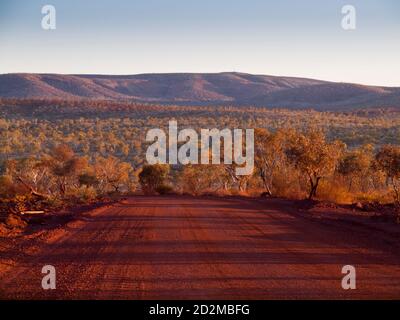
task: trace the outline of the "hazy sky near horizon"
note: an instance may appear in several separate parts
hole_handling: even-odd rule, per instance
[[[250,73],[306,77],[335,81],[379,85],[400,86],[400,1],[396,0],[278,0],[84,0],[0,0],[0,73],[26,72],[78,74],[82,73],[121,74],[180,72],[213,72],[234,71]],[[353,5],[357,11],[357,30],[346,31],[341,28],[341,7],[348,4]],[[41,29],[42,7],[47,4],[55,5],[57,28],[50,31]]]

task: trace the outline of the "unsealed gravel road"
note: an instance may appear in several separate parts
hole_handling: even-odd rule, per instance
[[[99,211],[88,214],[78,223],[67,226],[60,235],[45,242],[33,253],[21,256],[14,267],[0,278],[0,298],[5,299],[227,299],[327,299],[400,298],[400,252],[367,230],[350,225],[347,229],[337,225],[314,221],[286,212],[281,200],[271,200],[263,202],[238,198],[198,198],[166,196],[162,197],[134,197]],[[57,289],[44,291],[41,287],[41,270],[44,265],[54,265],[57,273]],[[345,291],[341,288],[342,270],[343,265],[355,265],[357,273],[357,289]]]

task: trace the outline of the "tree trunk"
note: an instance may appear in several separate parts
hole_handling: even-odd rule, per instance
[[[29,189],[30,193],[35,196],[42,199],[47,199],[48,197],[49,196],[40,193],[33,189],[29,184],[24,181],[23,180],[22,178],[18,176],[17,179],[20,183],[22,183],[25,187]]]
[[[314,180],[310,175],[309,179],[310,185],[310,191],[309,195],[308,200],[312,200],[317,194],[317,190],[321,177],[316,177],[315,182]]]
[[[269,183],[266,173],[264,170],[261,170],[260,175],[261,178],[263,183],[264,188],[266,191],[266,192],[262,193],[269,196],[272,196],[271,185],[273,183]],[[273,179],[268,179],[271,180]]]
[[[349,183],[348,192],[351,192],[353,182],[353,178],[351,176]]]
[[[395,200],[397,205],[400,205],[400,193],[399,186],[398,186],[395,178],[393,178],[392,181],[393,187],[395,194]]]
[[[270,188],[268,184],[266,185],[265,186],[266,192],[265,193],[266,195],[271,196],[272,196],[272,193]]]

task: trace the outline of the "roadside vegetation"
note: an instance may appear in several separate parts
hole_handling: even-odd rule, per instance
[[[108,109],[105,102],[98,102],[22,101],[0,101],[2,116],[0,120],[0,209],[2,220],[11,219],[10,215],[30,210],[57,210],[68,204],[82,204],[100,201],[107,197],[137,193],[154,194],[166,194],[170,193],[198,195],[204,194],[284,197],[291,199],[310,199],[323,200],[341,204],[355,204],[362,205],[370,203],[388,204],[400,207],[400,115],[394,110],[359,110],[353,113],[332,113],[328,112],[276,110],[253,108],[228,108],[147,106],[124,103],[112,103]],[[171,117],[175,118],[181,127],[206,128],[255,128],[255,169],[252,176],[236,176],[232,165],[189,165],[185,166],[149,165],[145,164],[145,151],[148,145],[143,138],[147,129],[166,126]]]

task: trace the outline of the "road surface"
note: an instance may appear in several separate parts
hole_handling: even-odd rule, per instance
[[[59,237],[42,245],[36,252],[21,258],[14,268],[0,278],[0,297],[8,299],[231,299],[329,299],[400,298],[400,254],[369,231],[347,228],[313,221],[292,213],[287,213],[280,200],[259,201],[236,198],[198,198],[166,196],[162,197],[134,197],[100,211],[88,214],[80,222],[67,227]],[[53,265],[56,269],[56,290],[43,290],[41,286],[42,277],[41,270],[44,265]],[[341,271],[344,265],[353,265],[356,269],[356,290],[343,290],[341,284],[343,275]]]

